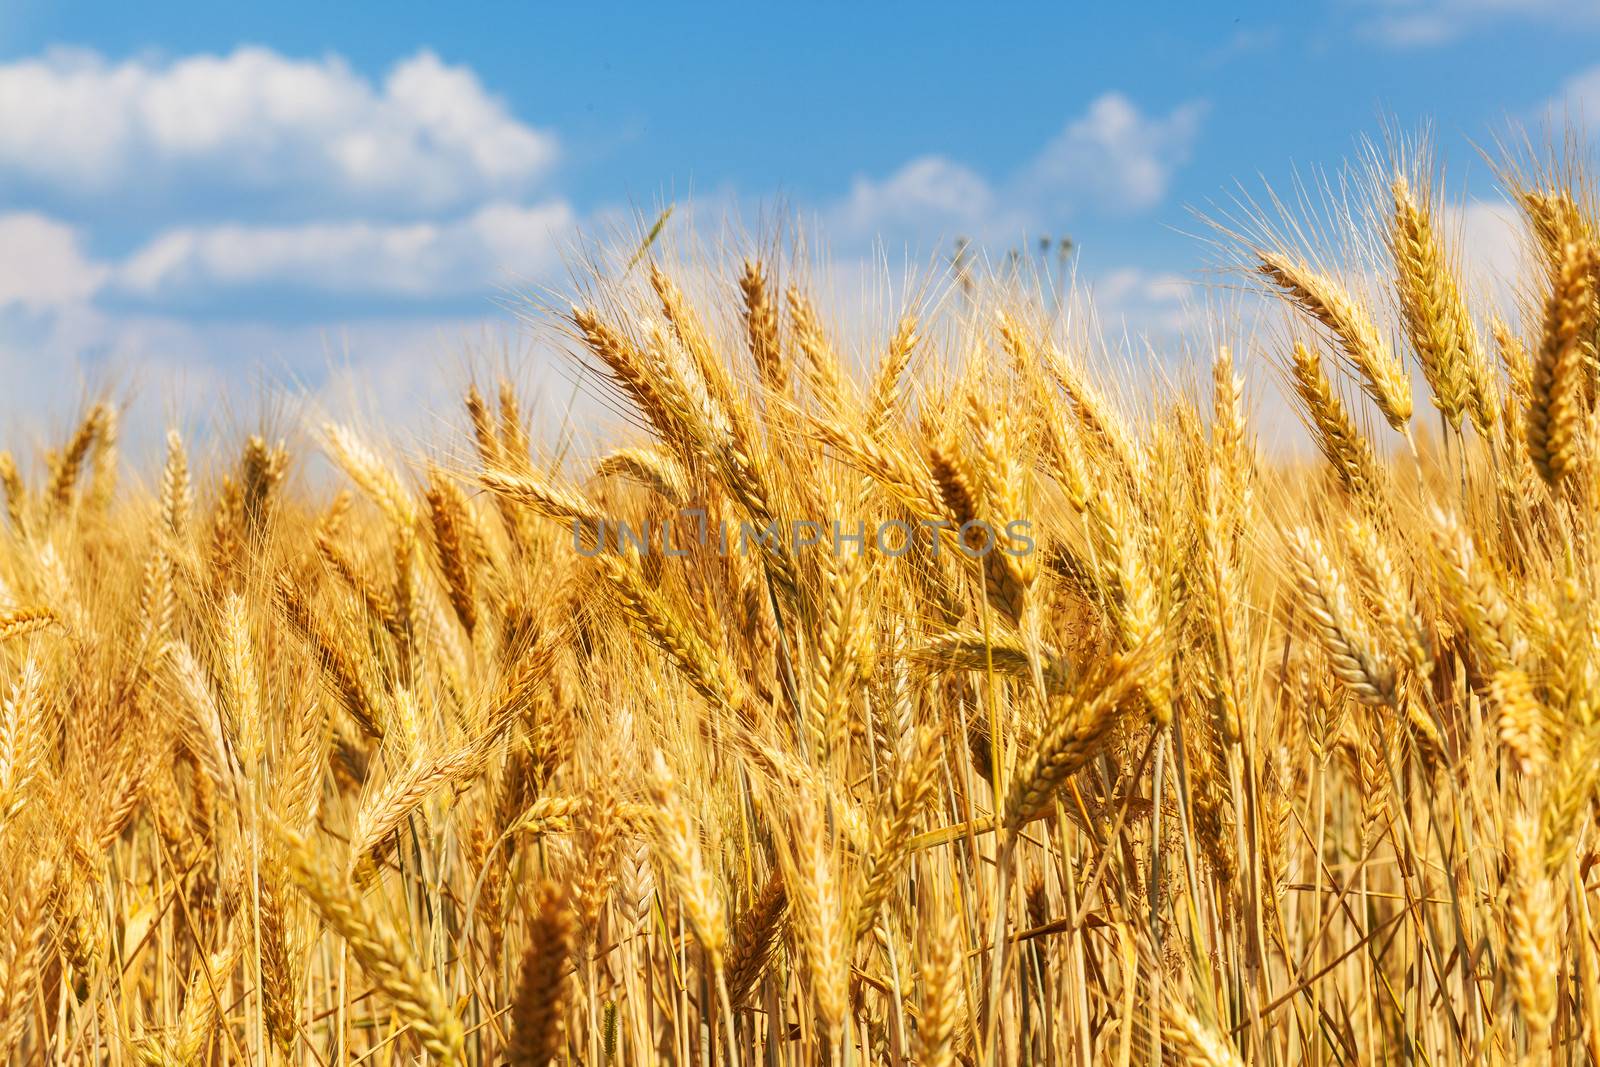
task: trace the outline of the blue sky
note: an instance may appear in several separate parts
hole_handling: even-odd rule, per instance
[[[266,377],[319,389],[347,370],[414,392],[459,369],[463,344],[517,331],[498,301],[516,281],[555,285],[578,232],[603,230],[630,212],[693,197],[703,217],[733,212],[749,224],[787,208],[811,221],[841,257],[865,257],[878,241],[926,260],[966,233],[997,253],[1026,234],[1068,233],[1078,242],[1080,276],[1132,330],[1169,321],[1183,286],[1212,262],[1189,209],[1231,196],[1236,183],[1285,185],[1294,171],[1338,167],[1364,137],[1431,124],[1455,185],[1486,199],[1494,190],[1473,146],[1556,108],[1600,111],[1600,3],[1574,0],[1335,0],[1321,4],[1010,5],[999,11],[971,4],[632,5],[278,3],[245,21],[234,4],[170,3],[152,6],[8,0],[0,34],[0,369],[23,383],[8,408],[68,402],[88,383],[124,374],[159,382],[173,411]]]

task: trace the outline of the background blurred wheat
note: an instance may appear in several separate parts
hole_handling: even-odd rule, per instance
[[[1278,369],[1322,461],[1262,456],[1230,351],[1152,393],[1124,397],[1045,301],[1004,279],[905,312],[870,352],[841,352],[841,311],[819,306],[783,256],[691,270],[648,246],[586,282],[584,304],[547,316],[637,431],[585,471],[537,457],[516,395],[467,393],[471,461],[412,462],[368,432],[329,424],[316,439],[355,489],[324,500],[294,477],[291,451],[254,435],[218,477],[201,479],[175,432],[153,493],[118,485],[117,409],[100,403],[37,473],[0,454],[8,517],[0,552],[0,1048],[12,1063],[584,1063],[773,1064],[1579,1062],[1600,1059],[1595,807],[1600,741],[1600,469],[1595,452],[1600,221],[1590,186],[1571,169],[1508,168],[1507,186],[1526,216],[1531,271],[1504,307],[1470,295],[1425,156],[1370,169],[1337,214],[1354,259],[1297,244],[1295,222],[1256,214],[1222,238],[1285,317],[1247,350]],[[700,509],[710,529],[817,523],[916,530],[902,553],[700,543],[682,509]],[[596,542],[599,520],[672,528],[681,556]],[[1000,550],[969,558],[954,527],[990,523]],[[1418,426],[1413,370],[1440,418]],[[1023,519],[1034,551],[1007,535]]]

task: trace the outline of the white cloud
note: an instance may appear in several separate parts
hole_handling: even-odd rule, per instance
[[[111,61],[94,53],[58,51],[0,65],[0,190],[32,210],[0,217],[0,377],[22,383],[0,399],[0,419],[65,413],[89,384],[139,380],[157,396],[150,441],[170,418],[206,420],[224,395],[249,407],[261,380],[305,387],[317,405],[348,395],[390,414],[424,411],[426,397],[462,373],[461,342],[484,318],[438,316],[493,296],[497,285],[554,281],[580,221],[568,200],[539,186],[558,154],[555,137],[518,119],[467,70],[422,51],[372,80],[336,56],[296,60],[263,48],[241,48],[227,55]],[[1148,114],[1117,92],[1096,99],[1012,173],[994,179],[950,155],[925,154],[883,177],[863,176],[821,212],[824,239],[841,243],[836,267],[893,305],[880,260],[859,256],[872,238],[930,249],[960,234],[997,245],[1086,211],[1138,212],[1161,202],[1199,133],[1203,104]],[[1182,310],[1172,279],[1146,271],[1101,272],[1095,292],[1102,308],[1137,330],[1175,325]],[[140,237],[131,251],[97,257],[112,219],[117,243]],[[367,318],[327,311],[359,304]],[[502,334],[519,330],[508,316],[497,316]],[[207,316],[185,318],[177,308],[204,308]]]
[[[35,213],[0,214],[0,306],[15,305],[35,309],[86,300],[99,286],[108,272],[105,267],[88,259],[82,250],[80,234],[72,227]]]
[[[1509,20],[1518,19],[1563,25],[1593,23],[1600,19],[1600,11],[1591,0],[1358,0],[1358,5],[1372,13],[1364,27],[1367,35],[1388,46],[1402,48],[1435,46],[1455,40],[1469,33]]]
[[[384,224],[356,221],[276,226],[232,225],[175,229],[158,236],[120,265],[115,278],[120,291],[155,300],[262,286],[347,295],[437,299],[491,291],[493,286],[540,276],[558,264],[561,247],[574,231],[577,218],[568,203],[558,200],[526,207],[508,203],[490,203],[465,217],[451,221]]]
[[[117,293],[155,304],[260,288],[396,299],[443,299],[488,292],[497,284],[548,278],[578,225],[574,210],[563,200],[550,200],[529,206],[494,200],[459,218],[395,222],[342,219],[281,225],[239,224],[183,226],[158,233],[115,268],[111,284]],[[858,176],[847,195],[822,211],[824,239],[841,241],[843,254],[862,250],[868,242],[921,244],[924,250],[961,234],[982,241],[1012,241],[1029,228],[1090,208],[1122,213],[1150,208],[1166,194],[1174,171],[1188,156],[1204,110],[1198,103],[1185,104],[1164,115],[1146,115],[1121,94],[1099,96],[1014,176],[996,186],[972,169],[945,156],[929,155],[909,162],[882,180]]]
[[[1201,102],[1187,102],[1164,115],[1147,115],[1122,93],[1109,92],[1094,99],[1082,115],[1072,120],[1017,172],[996,183],[942,154],[915,159],[883,179],[857,177],[848,196],[824,214],[831,233],[846,239],[915,237],[927,242],[964,234],[978,239],[1013,240],[1028,228],[1048,225],[1089,208],[1122,214],[1147,210],[1164,199],[1176,170],[1188,159],[1207,107]]]
[[[1170,304],[1180,302],[1193,286],[1189,280],[1173,273],[1153,272],[1136,268],[1119,268],[1108,273],[1097,281],[1092,292],[1097,302],[1116,306],[1139,307],[1155,304]]]
[[[865,235],[888,239],[903,235],[941,236],[992,227],[996,211],[994,191],[983,177],[968,168],[943,156],[925,156],[906,164],[885,179],[877,180],[859,176],[853,181],[850,194],[828,213],[829,228],[850,235]]]
[[[1126,333],[1133,338],[1167,352],[1178,351],[1185,339],[1194,336],[1207,321],[1202,291],[1193,280],[1175,273],[1125,265],[1099,272],[1096,276],[1082,279],[1081,312],[1092,316],[1108,339],[1118,340]]]
[[[1472,296],[1488,295],[1504,314],[1513,309],[1515,288],[1521,279],[1527,278],[1530,265],[1523,221],[1517,208],[1507,201],[1471,200],[1460,208],[1451,210],[1459,226],[1464,278]]]
[[[396,64],[378,85],[333,56],[316,61],[289,58],[268,49],[244,46],[225,56],[197,55],[162,64],[140,59],[113,64],[94,52],[56,50],[42,57],[0,64],[0,174],[31,181],[51,194],[74,193],[82,200],[115,195],[146,201],[155,193],[199,189],[206,195],[266,196],[318,211],[355,202],[397,210],[431,210],[524,190],[548,170],[558,153],[554,136],[517,120],[468,68],[448,65],[426,50]]]
[[[1048,143],[1020,177],[1018,185],[1024,196],[1058,211],[1071,211],[1087,203],[1116,211],[1140,211],[1151,207],[1163,200],[1175,169],[1187,160],[1206,109],[1200,102],[1183,104],[1164,117],[1146,116],[1121,93],[1107,93],[1094,100],[1084,115],[1076,119]]]
[[[1548,117],[1562,123],[1569,121],[1585,126],[1593,132],[1600,121],[1600,64],[1583,70],[1565,81],[1555,99],[1549,102],[1547,110]]]
[[[554,200],[530,205],[493,201],[458,219],[385,224],[357,220],[275,226],[233,224],[174,228],[160,233],[119,262],[96,260],[85,254],[79,229],[36,212],[0,215],[0,306],[32,311],[87,303],[106,292],[155,305],[259,288],[302,293],[412,301],[492,295],[496,287],[549,280],[577,229],[577,215],[566,201]]]

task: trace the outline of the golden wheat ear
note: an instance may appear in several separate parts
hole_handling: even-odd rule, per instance
[[[1359,372],[1363,388],[1393,429],[1406,434],[1413,408],[1410,383],[1403,366],[1383,337],[1371,311],[1351,298],[1335,281],[1286,253],[1265,251],[1258,254],[1258,271],[1305,314],[1324,327],[1353,367]]]
[[[518,1067],[548,1067],[566,1048],[569,1005],[573,993],[571,971],[576,932],[573,914],[564,890],[555,882],[547,879],[538,884],[533,897],[532,915],[527,933],[527,943],[519,967],[519,979],[511,1011],[511,1041],[506,1050],[507,1062]]]
[[[275,829],[283,846],[288,876],[332,930],[336,932],[412,1031],[423,1048],[444,1065],[461,1062],[465,1043],[462,1025],[433,974],[417,959],[412,948],[387,921],[376,915],[357,891],[328,868],[312,841],[282,827]]]
[[[1533,365],[1526,419],[1526,437],[1529,456],[1541,477],[1553,487],[1561,483],[1574,465],[1585,408],[1584,391],[1595,357],[1593,332],[1596,319],[1595,273],[1600,260],[1600,250],[1588,240],[1573,240],[1560,248],[1548,297],[1545,302],[1541,340]]]

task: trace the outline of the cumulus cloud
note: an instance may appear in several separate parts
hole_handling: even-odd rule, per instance
[[[19,278],[16,284],[54,292],[71,283],[80,298],[102,291],[147,306],[194,306],[220,295],[260,291],[410,301],[446,301],[490,293],[496,285],[549,279],[579,224],[576,212],[566,200],[552,198],[530,204],[492,198],[464,214],[391,221],[352,216],[285,223],[234,222],[175,226],[159,231],[117,263],[94,264],[77,252],[76,232],[40,217],[38,241],[53,240],[63,280]],[[872,240],[931,245],[961,233],[982,240],[1011,241],[1031,227],[1090,209],[1121,213],[1147,209],[1162,200],[1198,133],[1204,105],[1189,102],[1165,114],[1147,115],[1120,93],[1098,97],[1013,175],[997,183],[942,155],[915,158],[882,180],[858,176],[848,193],[822,212],[825,236],[841,241],[846,254]],[[0,304],[38,297],[0,287]]]
[[[1156,205],[1166,195],[1174,171],[1188,158],[1206,108],[1199,102],[1186,103],[1163,117],[1146,116],[1125,95],[1109,92],[1092,102],[1085,114],[1069,123],[1062,132],[1050,141],[1019,178],[1019,190],[1030,200],[1064,213],[1088,204],[1119,211],[1139,211]]]
[[[422,51],[372,79],[336,56],[298,60],[261,47],[226,54],[113,62],[92,52],[64,51],[0,64],[0,200],[26,209],[0,218],[0,373],[21,385],[0,399],[0,419],[63,409],[89,383],[136,372],[165,391],[166,412],[206,412],[229,389],[245,397],[252,379],[300,383],[328,405],[339,388],[390,411],[422,410],[396,395],[426,396],[460,367],[463,335],[491,319],[496,286],[553,281],[580,223],[575,207],[544,183],[559,153],[555,136],[518,118],[470,71]],[[991,177],[950,155],[924,154],[884,176],[862,176],[819,210],[825,239],[838,243],[841,270],[874,239],[928,249],[957,235],[998,243],[1089,211],[1123,214],[1147,210],[1164,199],[1198,136],[1205,106],[1189,102],[1164,113],[1144,111],[1120,93],[1095,98],[1012,173]],[[1175,326],[1184,312],[1174,279],[1152,271],[1102,272],[1094,289],[1104,314]],[[860,255],[862,292],[880,284],[883,261]]]
[[[121,260],[98,260],[85,253],[80,229],[35,212],[0,216],[0,307],[33,312],[88,303],[105,294],[150,307],[201,303],[222,295],[253,290],[409,302],[442,302],[493,295],[495,288],[548,280],[579,225],[575,211],[565,200],[526,205],[494,201],[455,219],[392,223],[349,220],[272,226],[239,224],[181,227],[162,231]]]
[[[1120,268],[1109,272],[1096,282],[1092,293],[1098,301],[1112,306],[1135,308],[1153,305],[1171,305],[1181,303],[1192,288],[1192,282],[1179,275],[1168,272],[1154,272],[1137,268]]]
[[[884,178],[857,177],[848,196],[824,216],[830,230],[848,238],[948,238],[956,232],[983,239],[1013,239],[1023,229],[1092,209],[1122,214],[1150,209],[1164,199],[1176,170],[1188,159],[1206,111],[1203,102],[1188,102],[1163,115],[1148,115],[1122,93],[1110,92],[1096,98],[1016,172],[996,182],[943,155],[918,157]]]
[[[435,299],[487,292],[495,285],[537,277],[558,264],[561,248],[576,226],[575,212],[566,202],[558,200],[526,207],[508,203],[491,203],[456,221],[385,224],[355,221],[276,226],[233,225],[174,229],[156,237],[117,268],[114,281],[120,292],[151,300],[184,298],[216,291],[264,286],[349,295]]]
[[[0,306],[15,305],[34,310],[83,301],[97,290],[107,274],[107,268],[89,259],[82,248],[81,236],[76,229],[61,222],[35,213],[15,213],[0,216]]]
[[[1475,200],[1451,211],[1459,225],[1465,279],[1472,292],[1488,294],[1503,310],[1509,311],[1513,303],[1515,285],[1530,274],[1529,247],[1520,213],[1514,205],[1504,200]]]
[[[929,155],[907,163],[883,180],[857,176],[848,195],[828,213],[829,228],[848,235],[871,235],[875,237],[965,231],[990,228],[996,215],[995,194],[986,179],[972,170],[943,156]]]
[[[1600,64],[1581,71],[1565,81],[1556,97],[1548,103],[1546,117],[1562,124],[1568,120],[1585,125],[1590,131],[1595,131],[1600,120]]]
[[[136,59],[114,64],[94,52],[61,50],[0,65],[0,174],[42,196],[75,198],[85,206],[112,195],[125,205],[201,189],[207,199],[234,197],[238,207],[263,198],[301,209],[325,210],[354,204],[396,211],[435,210],[525,190],[549,170],[557,155],[556,138],[515,118],[468,68],[446,64],[426,50],[396,64],[378,84],[333,55],[320,60],[291,59],[269,49],[244,46],[225,56],[199,55],[164,63]]]

